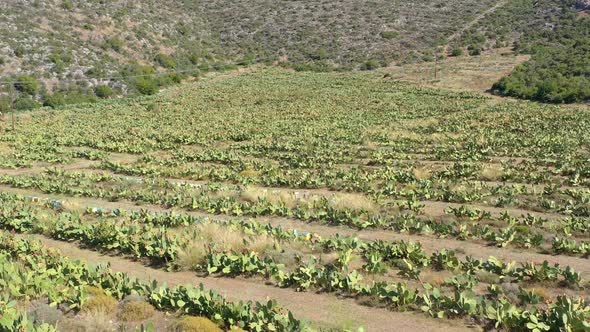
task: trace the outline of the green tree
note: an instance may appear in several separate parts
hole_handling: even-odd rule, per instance
[[[29,75],[20,75],[15,78],[16,83],[15,81],[14,85],[15,89],[24,94],[32,96],[36,95],[39,89],[39,83],[36,78]]]

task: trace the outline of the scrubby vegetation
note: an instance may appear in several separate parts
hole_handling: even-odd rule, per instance
[[[40,95],[35,99],[36,91],[25,91],[39,103],[51,106],[64,105],[79,101],[77,97],[68,97],[70,91],[84,90],[84,94],[104,98],[105,88],[95,89],[100,86],[108,86],[117,94],[137,93],[152,94],[171,80],[167,77],[151,76],[163,71],[178,70],[190,76],[213,70],[221,70],[229,66],[279,62],[283,65],[301,70],[325,71],[355,69],[375,69],[395,61],[406,62],[416,61],[440,44],[459,27],[495,1],[491,0],[472,2],[467,0],[406,2],[395,2],[380,0],[362,4],[352,1],[325,0],[311,3],[284,1],[185,1],[174,3],[159,1],[152,2],[55,0],[47,1],[27,0],[0,2],[0,78],[16,80],[16,73],[26,73],[37,80],[46,91],[45,96],[58,91],[63,96],[47,101]],[[140,79],[124,77],[146,75]],[[124,78],[112,80],[108,77]]]
[[[531,59],[494,85],[492,90],[497,94],[554,103],[568,103],[586,101],[590,99],[590,17],[579,12],[584,8],[581,1],[571,0],[549,0],[545,1],[525,0],[510,1],[486,17],[471,29],[465,32],[457,43],[470,48],[470,54],[479,50],[489,48],[512,47],[517,53],[532,54]]]
[[[183,1],[176,5],[160,1],[147,2],[109,1],[27,1],[22,2],[10,1],[0,4],[0,76],[5,80],[24,81],[13,86],[26,96],[16,105],[21,109],[32,109],[42,105],[55,107],[130,94],[154,94],[161,88],[204,73],[260,63],[275,64],[301,71],[319,71],[372,70],[389,65],[433,61],[440,56],[440,47],[448,47],[449,56],[478,56],[490,48],[512,47],[517,52],[533,55],[531,60],[494,85],[493,91],[498,94],[555,103],[588,101],[588,38],[590,27],[588,16],[579,14],[588,4],[578,0],[531,0],[499,1],[440,0],[395,2],[380,0],[363,4],[353,1],[322,0],[311,3],[282,1]],[[168,71],[179,71],[179,74],[161,74]],[[488,13],[482,19],[477,15]]]
[[[584,298],[588,289],[590,195],[589,144],[590,114],[586,107],[550,105],[490,98],[474,93],[450,92],[393,81],[376,72],[332,73],[304,73],[274,68],[255,68],[249,72],[213,78],[177,87],[159,95],[76,106],[19,117],[14,130],[6,125],[0,138],[0,187],[0,228],[20,234],[32,234],[126,259],[136,269],[143,264],[175,273],[220,281],[237,297],[236,287],[290,302],[289,292],[302,292],[297,297],[315,296],[309,302],[335,301],[321,307],[329,315],[335,306],[379,306],[395,311],[410,311],[409,319],[444,319],[452,324],[511,330],[537,325],[546,330],[584,331],[589,328],[590,308]],[[81,314],[99,313],[134,323],[152,313],[148,305],[132,304],[131,290],[157,309],[204,317],[173,327],[187,330],[205,323],[213,330],[235,327],[256,331],[286,331],[302,329],[299,321],[273,303],[231,307],[222,302],[211,310],[208,295],[193,289],[159,290],[155,287],[117,282],[119,293],[83,288],[87,297],[79,303]],[[364,307],[367,325],[376,311]],[[384,320],[397,313],[387,311]]]
[[[567,17],[562,19],[554,31],[539,33],[534,45],[529,46],[528,52],[532,54],[531,60],[516,68],[515,71],[494,85],[493,90],[498,94],[536,100],[544,102],[563,103],[581,102],[590,100],[590,18],[586,17],[577,19],[574,12]]]

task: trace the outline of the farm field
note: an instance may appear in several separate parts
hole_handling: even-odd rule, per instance
[[[395,72],[308,73],[254,66],[241,72],[215,75],[150,96],[18,114],[13,131],[9,116],[0,121],[0,284],[0,327],[7,330],[24,324],[37,331],[85,330],[98,325],[97,331],[192,331],[191,326],[208,326],[209,330],[296,331],[412,331],[417,330],[590,331],[590,235],[590,110],[587,105],[556,106],[491,97],[475,92],[460,92],[396,81]],[[500,72],[513,64],[515,57],[498,63]],[[449,62],[448,73],[458,69]]]

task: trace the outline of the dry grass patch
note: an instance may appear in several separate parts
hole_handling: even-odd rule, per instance
[[[351,193],[339,193],[333,195],[331,202],[334,208],[339,209],[345,209],[362,210],[370,212],[374,212],[378,210],[377,204],[367,197],[363,195],[359,194]]]
[[[131,301],[123,304],[120,309],[116,317],[121,320],[126,322],[137,321],[141,321],[147,319],[151,317],[155,314],[155,310],[153,306],[146,302],[135,301]]]
[[[80,311],[83,313],[88,313],[92,314],[97,313],[102,313],[106,315],[112,314],[117,311],[118,302],[112,297],[105,294],[101,294],[99,295],[95,295],[82,304]]]
[[[480,175],[481,179],[488,181],[495,181],[499,180],[502,176],[503,172],[502,166],[501,165],[493,164],[489,164],[484,166],[480,172]]]
[[[250,169],[248,169],[241,171],[239,174],[240,176],[254,178],[259,176],[260,174],[258,171]]]
[[[82,211],[86,209],[86,206],[81,204],[81,203],[71,200],[62,200],[61,202],[64,209],[71,211]]]
[[[552,298],[552,297],[545,288],[528,288],[525,290],[532,292],[536,295],[543,298],[544,299],[548,299]]]
[[[283,190],[279,191],[257,187],[247,187],[241,192],[240,197],[242,201],[253,203],[260,199],[265,199],[274,204],[278,204],[282,203],[291,208],[295,207],[297,205],[298,201],[294,194]]]
[[[390,140],[394,141],[399,140],[421,140],[422,136],[421,135],[411,131],[403,129],[398,129],[397,131],[391,132],[389,136]]]
[[[271,237],[264,235],[258,235],[252,236],[244,233],[238,229],[226,224],[213,222],[208,222],[197,225],[193,228],[195,236],[190,245],[180,251],[177,263],[181,268],[190,270],[206,263],[206,258],[209,253],[234,251],[237,252],[256,252],[260,254],[265,254],[274,248],[275,242]]]
[[[413,175],[419,180],[424,180],[430,178],[432,170],[430,168],[426,167],[415,167],[412,171]]]
[[[6,143],[4,143],[0,142],[0,155],[5,155],[3,156],[9,155],[13,153],[13,149]],[[1,126],[0,128],[1,130]]]
[[[218,325],[208,319],[204,317],[198,317],[186,316],[178,320],[177,324],[176,331],[181,332],[222,332]]]

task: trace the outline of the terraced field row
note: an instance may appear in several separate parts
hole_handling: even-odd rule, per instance
[[[590,113],[586,107],[560,107],[490,99],[477,94],[428,89],[384,79],[376,74],[313,74],[261,69],[224,80],[206,81],[168,91],[155,97],[105,103],[21,116],[15,133],[6,127],[0,139],[0,229],[38,236],[43,242],[76,254],[76,258],[97,257],[95,251],[110,255],[121,271],[128,260],[131,275],[151,265],[163,279],[197,280],[223,289],[228,297],[241,299],[238,288],[251,288],[251,293],[276,298],[292,313],[273,319],[250,311],[249,318],[239,320],[187,310],[188,314],[206,316],[223,329],[270,330],[356,329],[362,326],[371,331],[420,328],[436,329],[436,320],[443,320],[442,330],[460,330],[468,326],[484,329],[582,331],[589,328],[590,308],[582,297],[589,295],[590,215]],[[176,311],[178,306],[156,306],[148,292],[138,294],[157,309]],[[136,325],[161,322],[157,315],[135,321]],[[319,302],[317,312],[303,308]],[[330,322],[320,318],[321,313],[334,316]],[[14,298],[26,309],[25,298]]]

